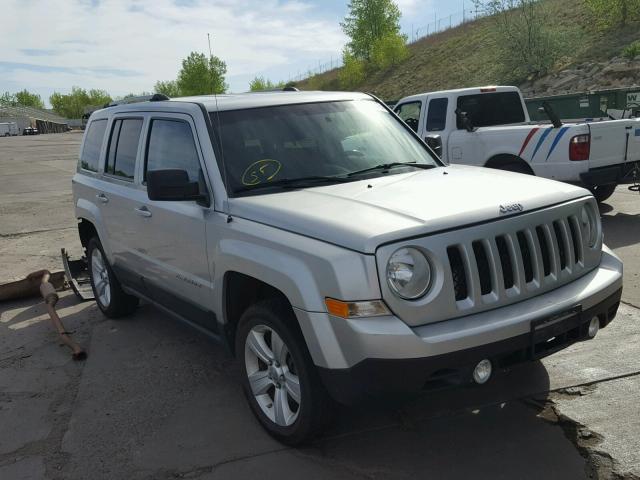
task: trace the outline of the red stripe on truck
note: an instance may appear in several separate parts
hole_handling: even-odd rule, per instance
[[[535,127],[530,131],[525,139],[518,156],[521,157],[523,152],[533,136],[539,129],[539,127]]]

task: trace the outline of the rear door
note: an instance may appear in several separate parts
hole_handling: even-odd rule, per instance
[[[137,173],[137,162],[141,152],[141,135],[145,118],[141,114],[114,115],[108,126],[108,140],[104,162],[100,169],[102,174],[96,194],[96,202],[99,206],[112,257],[111,264],[121,281],[134,287],[138,286],[139,278],[135,273],[141,266],[134,248],[137,234],[137,220],[134,210],[137,204],[136,199],[142,194]]]
[[[620,164],[625,161],[625,151],[627,161],[640,160],[640,122],[632,120],[613,120],[610,121],[588,123],[591,134],[591,143],[589,159],[589,168],[591,169]]]
[[[206,222],[211,208],[195,201],[151,201],[146,194],[146,176],[148,171],[164,169],[181,169],[187,171],[190,180],[201,182],[201,189],[211,191],[205,180],[203,156],[191,116],[183,114],[155,113],[149,116],[146,130],[144,151],[141,163],[141,178],[144,195],[132,208],[136,213],[136,235],[134,245],[137,254],[144,263],[143,271],[145,286],[154,300],[189,320],[211,329],[216,327],[210,310],[213,300],[211,293],[212,286],[206,247]]]

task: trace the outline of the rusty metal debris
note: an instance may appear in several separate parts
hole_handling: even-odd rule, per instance
[[[82,360],[86,359],[87,355],[83,348],[78,345],[71,337],[72,333],[66,330],[57,312],[55,307],[59,299],[59,297],[54,286],[50,282],[51,274],[46,269],[30,274],[29,277],[34,278],[38,278],[40,282],[39,290],[45,302],[47,310],[52,322],[60,337],[61,341],[71,349],[73,360]]]
[[[89,300],[95,299],[88,273],[86,259],[84,258],[77,260],[71,260],[64,247],[61,250],[61,254],[67,281],[71,286],[77,296],[84,301]]]

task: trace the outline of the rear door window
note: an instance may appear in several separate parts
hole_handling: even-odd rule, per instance
[[[191,127],[187,122],[179,120],[159,119],[153,119],[151,123],[146,158],[144,175],[146,180],[147,171],[170,169],[178,169],[186,171],[191,182],[199,181],[200,173],[200,164],[195,142]]]
[[[134,177],[136,160],[143,120],[136,118],[126,118],[124,119],[117,119],[114,123],[112,128],[105,172],[111,175],[132,181]]]
[[[419,101],[415,102],[405,103],[398,106],[395,110],[399,117],[411,128],[416,132],[418,131],[422,102]]]
[[[430,100],[428,106],[426,126],[426,131],[443,131],[446,126],[446,121],[448,102],[448,98],[436,98]]]
[[[525,118],[523,106],[518,92],[508,92],[484,93],[472,95],[466,95],[458,97],[457,103],[457,107],[461,112],[466,112],[473,126],[480,127],[502,125],[525,122]],[[457,129],[464,129],[459,117],[458,116],[457,123]]]
[[[98,171],[99,159],[105,132],[107,125],[107,119],[93,120],[89,125],[85,139],[80,160],[80,167],[85,170],[96,172]]]

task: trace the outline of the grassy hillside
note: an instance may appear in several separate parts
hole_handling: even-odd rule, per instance
[[[506,84],[521,83],[522,79],[514,79],[501,63],[499,41],[491,18],[483,18],[420,40],[409,46],[409,57],[403,63],[386,71],[370,74],[357,90],[371,92],[386,100],[397,99],[407,95],[427,91],[493,84]],[[561,56],[550,75],[585,62],[603,62],[621,54],[623,48],[640,37],[640,24],[635,22],[622,29],[616,28],[606,31],[596,29],[594,19],[582,0],[543,0],[550,14],[550,27],[560,40]],[[323,74],[315,76],[298,83],[298,88],[305,89],[339,90],[338,68]]]

